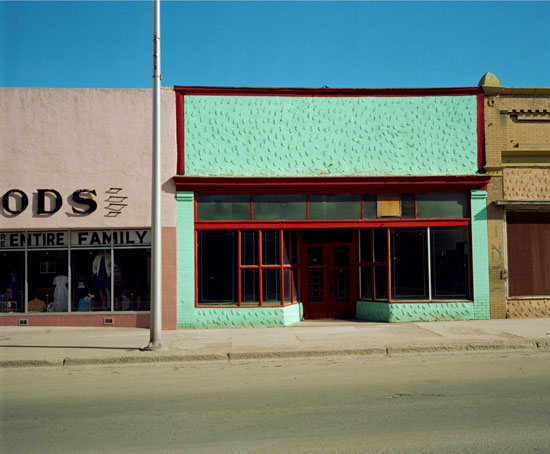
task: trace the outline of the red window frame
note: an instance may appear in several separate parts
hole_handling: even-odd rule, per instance
[[[296,234],[293,235],[291,230],[285,229],[261,229],[252,228],[226,229],[223,230],[237,230],[237,305],[231,304],[211,304],[198,302],[198,253],[197,240],[198,232],[202,230],[213,230],[211,229],[195,229],[195,268],[197,271],[195,274],[195,307],[205,308],[242,307],[250,308],[265,307],[277,307],[286,306],[298,303],[298,295],[294,295],[294,288],[293,284],[298,275],[297,252],[294,242],[296,239]],[[280,269],[280,293],[281,297],[279,304],[265,304],[263,300],[263,270],[268,269]],[[269,265],[263,264],[262,241],[262,235],[265,230],[274,231],[279,231],[279,264]],[[258,270],[258,304],[243,304],[242,297],[242,270],[253,269]],[[257,265],[242,265],[242,234],[243,230],[253,231],[257,232],[257,254]],[[288,239],[289,243],[289,259],[287,264],[284,263],[284,240],[285,232],[289,233]],[[290,296],[289,301],[285,301],[285,270],[289,270],[289,286]]]

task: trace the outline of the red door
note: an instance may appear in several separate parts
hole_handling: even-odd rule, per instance
[[[315,244],[306,246],[307,267],[306,280],[307,285],[305,314],[307,318],[340,318],[353,316],[353,308],[350,288],[351,262],[351,244],[339,244],[329,243],[327,244]]]

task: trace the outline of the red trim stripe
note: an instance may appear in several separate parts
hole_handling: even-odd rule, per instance
[[[484,113],[484,94],[480,92],[477,96],[477,135],[478,157],[478,170],[481,170],[485,165],[485,142]]]
[[[406,176],[384,177],[291,177],[272,178],[268,177],[191,177],[175,176],[174,180],[177,191],[193,191],[198,194],[243,194],[247,193],[258,194],[323,193],[373,193],[388,192],[397,193],[420,192],[461,192],[473,189],[486,189],[491,176],[483,175],[464,175],[462,176]]]
[[[185,175],[184,145],[185,144],[184,137],[184,95],[180,92],[176,92],[176,129],[177,138],[177,168],[176,173],[179,175]]]

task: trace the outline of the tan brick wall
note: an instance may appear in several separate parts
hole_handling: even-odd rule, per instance
[[[495,202],[499,200],[550,200],[550,168],[506,168],[502,170],[502,151],[516,148],[527,149],[550,149],[550,121],[522,121],[502,111],[550,110],[550,96],[502,95],[487,95],[485,101],[485,153],[487,172],[493,176],[488,187],[488,228],[491,318],[499,318],[525,316],[549,316],[545,314],[550,305],[549,300],[507,300],[506,261],[506,243],[504,213],[504,208],[497,206]]]
[[[505,200],[527,200],[532,201],[539,200],[550,200],[550,168],[505,168],[503,171],[503,193]]]
[[[488,216],[489,267],[491,312],[491,318],[505,318],[506,314],[506,280],[502,278],[505,268],[504,221],[504,209],[493,203],[489,203],[487,212]],[[502,177],[498,176],[493,176],[488,187],[488,199],[494,200],[498,200],[502,198]]]
[[[546,317],[550,317],[550,298],[548,299],[508,299],[508,309],[507,318],[525,318]]]

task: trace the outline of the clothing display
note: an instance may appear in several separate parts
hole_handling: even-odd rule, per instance
[[[28,304],[28,312],[45,312],[46,310],[46,304],[44,301],[37,299],[39,298],[33,298],[35,299],[29,301]]]
[[[68,302],[68,290],[67,286],[68,280],[67,276],[59,275],[54,278],[53,284],[55,285],[54,296],[54,301],[59,302],[67,306]]]
[[[93,273],[97,276],[94,285],[94,289],[106,289],[110,288],[110,284],[111,262],[110,254],[99,254],[94,258],[93,267]]]

